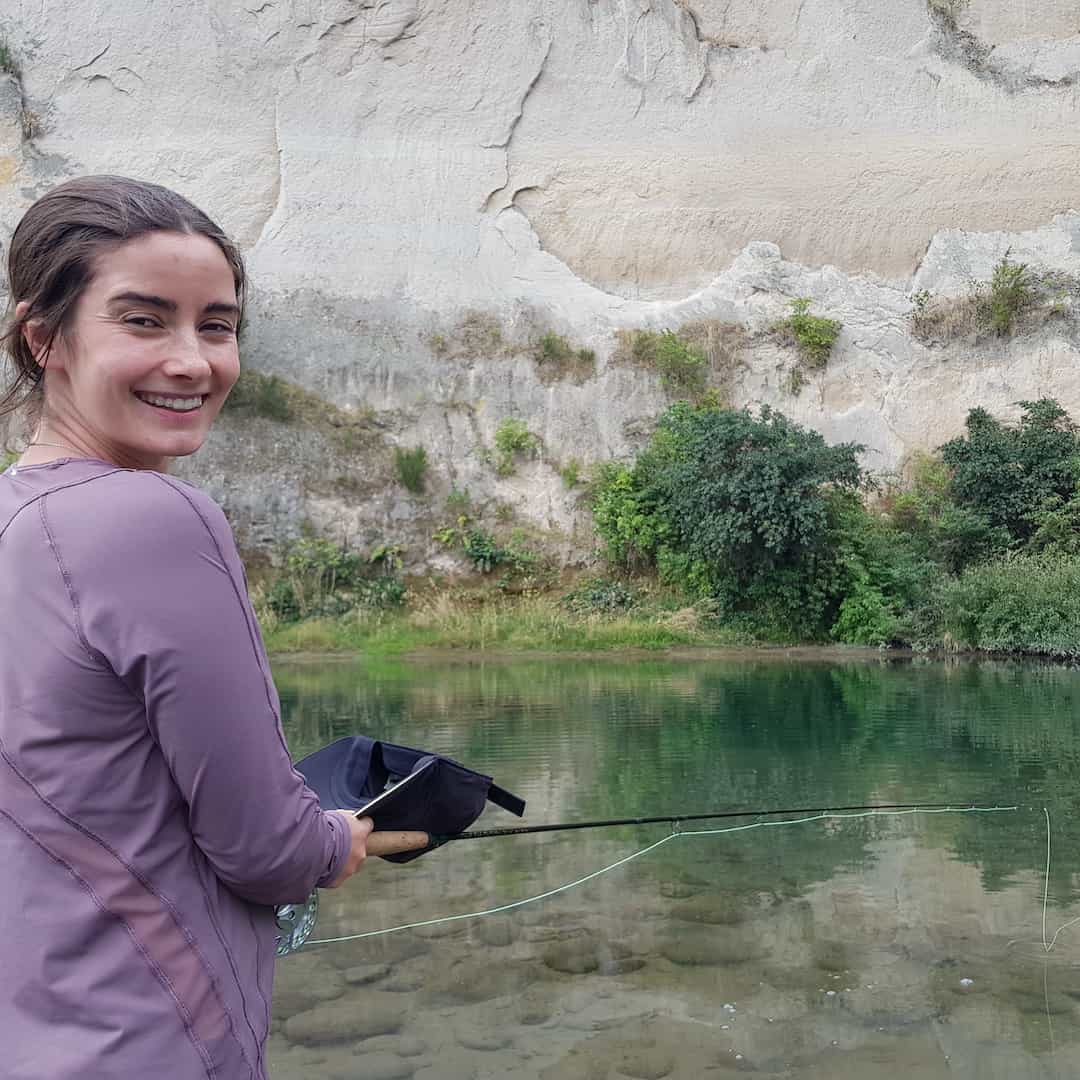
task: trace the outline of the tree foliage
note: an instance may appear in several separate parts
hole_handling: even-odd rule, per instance
[[[1040,514],[1073,498],[1080,476],[1080,446],[1075,425],[1058,402],[1052,399],[1020,402],[1023,414],[1019,426],[1007,426],[980,407],[969,411],[965,435],[947,442],[941,449],[941,459],[949,471],[948,493],[955,505],[979,515],[992,529],[1001,530],[1007,544],[1020,545],[1031,539],[1040,526]]]
[[[693,406],[681,401],[664,413],[649,446],[632,467],[610,466],[600,474],[593,505],[597,528],[611,555],[624,560],[652,562],[666,576],[700,595],[713,597],[729,612],[754,611],[767,622],[813,633],[827,626],[843,577],[832,532],[838,491],[857,489],[863,479],[856,444],[828,445],[819,433],[803,428],[765,406],[757,417],[745,410]]]

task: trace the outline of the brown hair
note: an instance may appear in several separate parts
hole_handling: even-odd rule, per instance
[[[219,246],[233,273],[238,305],[244,310],[245,273],[239,249],[207,215],[185,198],[160,185],[119,176],[99,175],[72,179],[49,191],[26,210],[12,236],[8,256],[9,309],[6,326],[0,334],[0,346],[10,358],[14,369],[0,399],[0,417],[27,403],[35,419],[43,401],[44,364],[37,363],[22,333],[29,320],[41,320],[46,333],[45,355],[72,320],[77,302],[92,279],[96,256],[154,230],[203,235]],[[15,318],[15,305],[24,300],[29,305],[21,317]]]

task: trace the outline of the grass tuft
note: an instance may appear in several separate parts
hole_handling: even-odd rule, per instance
[[[782,342],[795,347],[806,367],[817,370],[824,368],[843,325],[840,321],[810,314],[809,310],[811,302],[809,298],[802,297],[791,301],[792,315],[776,324],[774,330]]]
[[[422,447],[418,446],[413,448],[395,448],[395,462],[399,479],[404,487],[409,491],[415,494],[422,494],[425,489],[428,462],[427,451]]]
[[[578,385],[585,382],[595,374],[596,366],[595,351],[583,348],[575,348],[563,337],[552,332],[547,332],[540,337],[533,352],[534,359],[543,382],[570,381]]]

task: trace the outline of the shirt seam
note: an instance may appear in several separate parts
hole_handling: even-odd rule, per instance
[[[189,1039],[202,1060],[207,1077],[213,1080],[219,1072],[207,1047],[194,1031],[193,1020],[189,1011],[177,994],[167,974],[148,954],[127,919],[107,907],[89,883],[76,868],[55,853],[8,811],[0,809],[0,815],[7,819],[48,857],[60,865],[76,880],[89,896],[96,907],[104,914],[117,920],[124,928],[136,949],[173,1001]]]
[[[46,506],[46,496],[43,495],[38,502],[39,516],[49,546],[53,554],[65,586],[72,608],[75,631],[82,648],[95,663],[104,663],[105,659],[91,647],[83,629],[78,599],[72,580],[60,553],[48,521]]]
[[[254,1072],[254,1068],[237,1033],[233,1016],[222,994],[220,983],[213,968],[198,945],[193,935],[170,900],[150,883],[147,879],[104,839],[97,835],[67,814],[40,791],[30,778],[21,771],[0,741],[0,756],[11,770],[20,778],[41,802],[72,827],[105,850],[168,911],[188,946],[202,965],[227,1019],[233,1036],[248,1067]],[[147,962],[154,966],[154,961],[147,956]],[[164,971],[161,976],[168,981]],[[130,928],[127,921],[118,916]],[[88,890],[94,893],[87,883]],[[32,837],[40,845],[40,841]]]
[[[228,563],[214,530],[189,495],[164,475],[154,474],[160,482],[185,500],[206,531],[223,565],[244,619],[248,634],[249,643],[263,678],[264,692],[269,712],[275,719],[275,731],[282,745],[287,751],[267,683],[267,678],[244,603],[244,598],[240,593],[234,575],[229,568]],[[261,1044],[248,1011],[247,998],[241,981],[237,976],[237,984],[240,994],[245,1020],[256,1044],[257,1052],[261,1058]],[[256,978],[256,988],[265,1013],[269,1016],[270,1004],[262,990],[260,980]],[[236,974],[236,961],[229,946],[222,942],[231,967]]]

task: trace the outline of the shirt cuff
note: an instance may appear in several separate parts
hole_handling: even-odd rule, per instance
[[[351,848],[351,834],[347,822],[341,814],[335,811],[321,811],[332,833],[333,847],[333,852],[324,874],[316,883],[316,887],[325,888],[339,877],[344,870]]]

